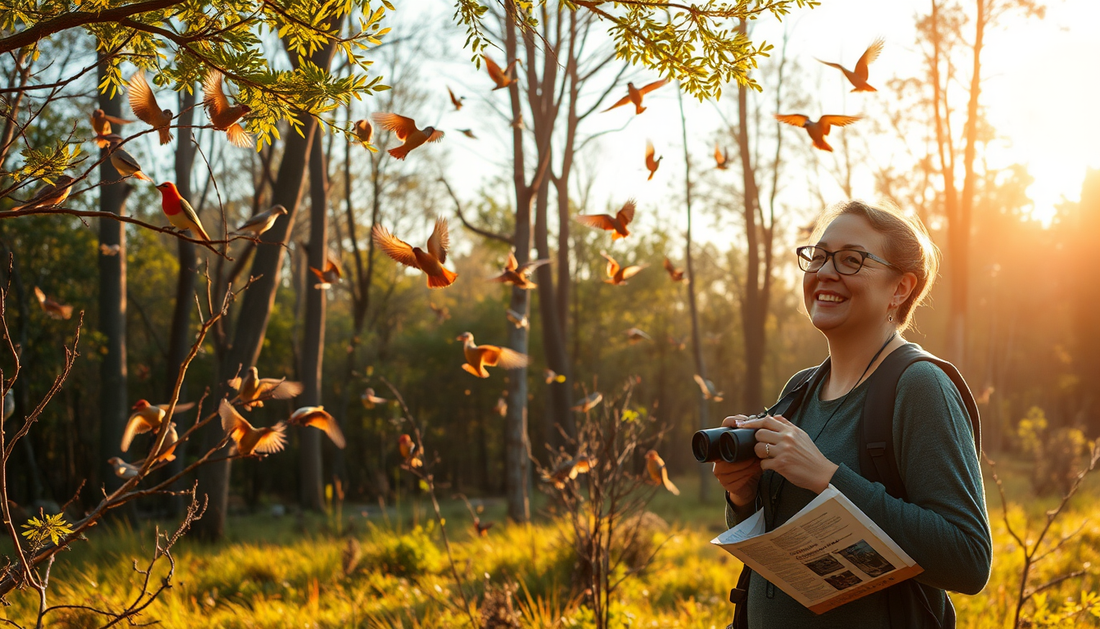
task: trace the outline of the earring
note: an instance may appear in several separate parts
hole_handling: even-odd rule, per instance
[[[893,315],[888,315],[888,320],[889,322],[893,322]]]

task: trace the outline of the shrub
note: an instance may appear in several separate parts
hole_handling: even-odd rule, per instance
[[[1033,489],[1037,494],[1066,493],[1072,485],[1080,470],[1084,456],[1091,450],[1092,445],[1079,428],[1050,428],[1044,412],[1040,407],[1033,406],[1018,424],[1016,434],[1022,450],[1033,458],[1035,465],[1035,472],[1032,478]]]
[[[416,527],[411,533],[400,535],[384,535],[367,556],[366,563],[386,574],[404,577],[414,577],[439,572],[443,556],[422,527]]]

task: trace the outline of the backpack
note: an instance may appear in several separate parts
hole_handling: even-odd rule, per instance
[[[869,481],[882,483],[890,496],[906,500],[907,494],[899,473],[893,446],[893,416],[897,385],[902,373],[912,364],[919,361],[930,361],[946,373],[960,393],[970,419],[977,452],[981,451],[979,412],[973,395],[956,366],[925,351],[916,343],[908,343],[890,353],[868,379],[868,392],[861,415],[860,474]],[[938,629],[954,629],[956,622],[954,609],[946,592],[944,616],[942,620],[932,610],[929,594],[936,590],[909,579],[886,589],[891,629],[927,626],[927,622]],[[788,384],[779,401],[766,412],[770,415],[793,415],[808,392],[813,391],[829,370],[830,362],[828,357],[820,366],[804,371],[799,379]],[[730,591],[730,602],[735,605],[734,621],[726,629],[747,629],[747,606],[750,568],[744,565],[735,588]]]

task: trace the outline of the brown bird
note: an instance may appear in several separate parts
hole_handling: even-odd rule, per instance
[[[478,139],[471,129],[459,129],[458,131],[471,139]]]
[[[445,263],[449,244],[449,234],[445,218],[438,217],[433,232],[426,244],[427,251],[422,250],[396,238],[383,226],[377,224],[372,227],[372,236],[376,244],[390,257],[402,264],[423,271],[427,276],[427,284],[429,288],[441,288],[450,286],[459,275],[441,266]]]
[[[141,166],[134,157],[121,147],[122,138],[116,134],[111,134],[106,137],[110,143],[109,156],[110,162],[124,179],[131,177],[150,182],[155,181],[143,172]]]
[[[527,316],[516,312],[510,308],[506,308],[506,317],[517,329],[529,327],[529,321]]]
[[[452,317],[447,306],[438,306],[433,302],[429,302],[429,307],[435,314],[437,319],[437,323],[442,323]]]
[[[243,456],[250,456],[256,453],[265,454],[271,454],[281,451],[285,445],[285,422],[279,422],[273,426],[262,428],[255,428],[224,398],[220,401],[219,412],[222,422],[222,426],[228,436],[235,442],[237,451]]]
[[[323,430],[338,448],[342,449],[346,448],[346,440],[336,420],[321,406],[306,406],[298,409],[293,412],[287,421],[288,424],[304,427],[308,426]]]
[[[487,72],[496,85],[492,91],[508,87],[517,81],[513,72],[515,64],[519,62],[519,58],[512,60],[504,71],[487,55],[482,54],[482,57],[485,63]]]
[[[175,424],[170,422],[161,447],[153,456],[153,464],[164,461],[172,461],[176,459],[174,451],[178,444],[179,439]],[[144,464],[144,458],[140,461],[134,463],[137,465]]]
[[[473,375],[482,378],[488,378],[489,374],[485,367],[499,367],[503,369],[515,369],[527,366],[529,362],[528,356],[508,348],[490,345],[476,345],[473,336],[470,332],[465,332],[455,339],[464,342],[463,350],[467,363],[463,364],[462,368]]]
[[[135,121],[106,114],[103,109],[95,109],[90,117],[91,125],[96,135],[96,143],[98,147],[105,148],[109,146],[111,142],[103,137],[112,134],[112,129],[111,124],[124,125]]]
[[[717,141],[715,145],[714,157],[716,162],[716,168],[722,170],[728,169],[728,150],[722,152]]]
[[[19,210],[44,209],[59,206],[66,200],[71,191],[71,186],[75,180],[72,176],[65,175],[59,175],[54,183],[46,183],[36,191],[34,195],[24,203],[13,208],[12,211]]]
[[[493,410],[503,418],[507,413],[508,405],[506,400],[502,395],[498,400]]]
[[[612,232],[612,241],[627,237],[631,233],[627,227],[634,219],[636,208],[636,203],[634,199],[629,199],[617,213],[614,217],[606,214],[590,215],[578,215],[574,218],[582,224]]]
[[[705,399],[720,403],[724,398],[722,392],[716,391],[716,387],[711,380],[702,378],[699,374],[694,374],[693,379],[699,387]]]
[[[104,244],[100,244],[100,253],[105,256],[114,256],[118,254],[121,248],[119,244],[109,245]]]
[[[681,282],[684,278],[684,271],[676,269],[667,257],[664,260],[663,267],[668,273],[673,282]]]
[[[651,141],[647,140],[645,161],[646,167],[650,174],[647,181],[652,179],[659,166],[660,162],[664,157],[654,159],[655,151],[654,147]]]
[[[143,69],[131,76],[128,89],[130,106],[135,116],[158,131],[160,144],[164,145],[172,141],[173,137],[169,127],[173,118],[173,110],[163,109],[159,106],[150,86],[146,80]]]
[[[389,401],[385,398],[377,397],[373,388],[368,387],[361,395],[361,401],[364,407],[368,409],[372,409],[379,404],[384,404]]]
[[[800,114],[794,114],[786,115],[776,114],[775,118],[779,121],[793,126],[805,128],[812,140],[814,147],[824,151],[832,152],[833,149],[824,139],[829,133],[832,126],[841,127],[847,126],[859,120],[861,116],[829,115],[823,115],[815,122],[810,120],[807,116]]]
[[[207,75],[203,83],[204,98],[203,103],[210,121],[216,130],[225,131],[231,144],[240,147],[248,147],[253,145],[253,139],[238,122],[244,116],[251,112],[251,107],[240,103],[231,107],[223,89],[223,77],[221,71],[211,70]]]
[[[646,454],[646,465],[649,478],[647,482],[654,485],[662,486],[674,495],[679,495],[681,491],[669,480],[667,469],[663,460],[655,450],[649,450]]]
[[[68,320],[72,314],[73,306],[59,303],[47,297],[39,287],[35,286],[34,291],[37,299],[43,311],[51,318],[59,320]]]
[[[598,392],[594,392],[584,398],[576,405],[570,408],[574,411],[586,413],[597,406],[603,399],[602,393]]]
[[[318,278],[319,283],[314,285],[314,288],[325,290],[331,287],[332,283],[338,283],[342,278],[342,270],[335,260],[326,256],[326,263],[323,271],[310,266],[310,271]]]
[[[655,82],[648,84],[638,90],[631,81],[627,86],[629,93],[604,111],[608,111],[629,103],[634,103],[636,110],[636,115],[640,114],[646,110],[642,105],[644,95],[668,83],[668,79],[662,79]]]
[[[447,85],[447,89],[449,96],[451,102],[457,111],[461,110],[465,97],[456,97],[452,90]]]
[[[566,381],[566,375],[558,374],[550,369],[546,369],[544,373],[545,377],[545,384],[551,384],[552,382],[563,383]]]
[[[474,516],[473,522],[475,530],[480,537],[487,537],[488,531],[495,523],[490,521],[484,523],[478,516]]]
[[[550,263],[550,259],[544,259],[530,260],[519,266],[513,252],[509,252],[508,258],[506,262],[504,270],[501,275],[491,279],[490,281],[504,283],[508,283],[512,284],[516,287],[525,290],[530,290],[538,286],[530,281],[529,277],[532,271],[540,266]]]
[[[576,479],[578,475],[590,472],[592,468],[595,464],[595,460],[585,455],[580,455],[573,459],[568,459],[561,462],[552,470],[549,473],[542,476],[542,480],[548,483],[552,483],[556,489],[563,489],[567,481]]]
[[[875,88],[868,84],[867,80],[869,75],[869,65],[877,59],[884,47],[884,38],[878,38],[869,46],[857,62],[854,71],[850,71],[839,64],[816,59],[820,62],[842,71],[854,88],[851,92],[876,92]]]
[[[241,402],[245,409],[250,410],[255,407],[262,407],[265,400],[269,399],[284,400],[300,396],[303,390],[303,385],[299,382],[273,378],[259,378],[257,368],[253,366],[246,371],[244,376],[238,376],[228,381],[228,386],[238,391],[236,400]]]
[[[144,399],[140,399],[130,408],[133,412],[127,422],[121,441],[120,447],[121,451],[126,452],[131,444],[133,439],[136,435],[151,432],[158,433],[166,416],[168,408],[168,404],[152,405]],[[193,403],[177,404],[173,412],[174,415],[187,411],[195,405]]]
[[[416,444],[412,440],[408,434],[402,434],[399,438],[398,443],[399,451],[404,461],[404,464],[410,468],[419,468],[423,466],[423,462]]]
[[[374,130],[369,120],[364,119],[354,122],[354,131],[357,138],[363,146],[369,150],[372,150],[371,144],[373,137]]]
[[[611,257],[605,252],[601,250],[601,254],[608,262],[606,268],[606,273],[608,277],[604,282],[614,285],[621,285],[626,283],[626,281],[644,269],[648,265],[638,265],[621,267],[617,261]]]
[[[428,142],[438,142],[443,139],[445,133],[430,126],[423,129],[418,129],[413,119],[392,113],[380,113],[372,114],[373,121],[384,129],[393,131],[398,140],[402,141],[404,145],[388,150],[389,154],[395,158],[404,160],[408,153],[414,149]]]
[[[269,210],[258,214],[239,226],[237,228],[235,233],[240,234],[250,232],[257,237],[271,228],[280,216],[287,215],[289,211],[282,205],[275,205]]]
[[[635,327],[633,327],[624,331],[624,333],[632,345],[644,340],[652,342],[652,337],[640,329]]]

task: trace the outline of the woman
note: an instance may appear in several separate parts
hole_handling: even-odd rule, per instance
[[[758,429],[755,461],[714,464],[714,473],[727,492],[727,526],[732,526],[764,507],[768,531],[783,524],[831,483],[881,527],[925,570],[914,579],[925,586],[932,612],[941,622],[954,615],[944,590],[975,594],[985,586],[990,572],[992,545],[972,427],[960,393],[945,372],[931,362],[914,362],[902,374],[897,386],[893,422],[893,447],[907,500],[888,495],[883,486],[860,476],[860,420],[869,377],[889,354],[907,343],[900,334],[910,326],[915,308],[925,299],[937,274],[939,253],[920,221],[854,200],[831,211],[818,224],[816,245],[798,249],[805,305],[813,325],[827,337],[831,367],[790,418],[779,416],[751,419],[743,415],[727,417],[722,425]],[[749,579],[746,617],[750,628],[785,627],[842,628],[891,626],[886,591],[879,591],[817,616],[754,572]],[[914,615],[911,627],[937,626],[927,613]]]

